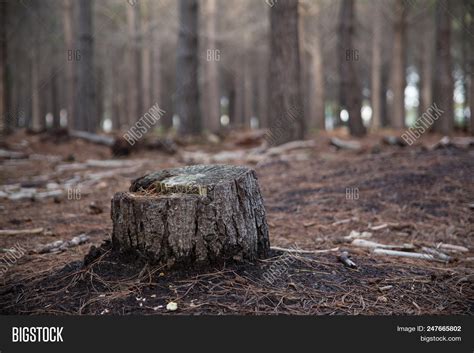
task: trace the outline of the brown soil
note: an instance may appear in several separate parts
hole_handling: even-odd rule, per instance
[[[402,148],[375,144],[380,139],[373,136],[362,141],[364,148],[361,152],[337,151],[328,146],[328,135],[317,136],[317,148],[305,150],[304,158],[273,158],[255,165],[265,202],[272,246],[310,250],[346,249],[358,267],[351,270],[338,261],[339,251],[310,255],[292,255],[274,251],[271,258],[252,264],[226,264],[218,268],[196,271],[171,271],[144,263],[132,256],[118,259],[107,242],[111,233],[110,200],[115,192],[127,190],[132,179],[155,170],[185,165],[180,153],[173,156],[151,151],[132,155],[127,159],[143,161],[137,169],[109,176],[81,190],[81,197],[69,200],[66,196],[53,199],[12,201],[0,199],[0,229],[44,228],[46,232],[36,235],[0,236],[0,248],[5,249],[18,245],[30,251],[13,263],[0,279],[0,313],[33,314],[46,313],[69,314],[222,314],[472,314],[474,310],[473,255],[474,149],[453,147],[431,150],[418,146]],[[48,141],[41,135],[29,136],[18,132],[6,141],[8,148],[28,153],[30,159],[1,161],[0,184],[30,183],[34,176],[45,175],[48,182],[63,183],[77,174],[81,176],[105,170],[96,168],[58,172],[55,168],[73,157],[77,161],[111,158],[107,148],[76,140]],[[440,242],[468,247],[470,252],[453,254],[454,261],[445,263],[373,255],[369,250],[354,247],[343,239],[353,230],[366,231],[372,226],[388,223],[388,228],[373,231],[372,241],[388,244],[410,244],[435,248]],[[82,233],[89,235],[90,242],[59,253],[38,254],[32,250],[57,240],[68,240]],[[187,145],[181,149],[215,151],[241,148],[234,137],[217,146]],[[173,312],[166,311],[166,303],[176,301],[179,309]],[[351,200],[346,197],[347,189],[358,190],[358,198]],[[424,146],[440,137],[430,136],[423,141]],[[46,159],[47,154],[59,157]]]

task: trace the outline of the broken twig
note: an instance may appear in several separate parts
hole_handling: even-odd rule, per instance
[[[353,268],[357,268],[357,267],[356,263],[349,258],[349,254],[347,251],[343,251],[338,257],[338,260],[343,263],[346,267]]]
[[[34,228],[34,229],[14,230],[0,230],[0,235],[5,235],[9,236],[16,235],[35,234],[39,234],[43,232],[45,230],[42,228]]]

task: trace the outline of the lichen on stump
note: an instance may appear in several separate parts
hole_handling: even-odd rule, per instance
[[[142,177],[132,182],[129,192],[120,192],[115,194],[112,201],[112,214],[113,225],[112,242],[115,249],[121,252],[134,251],[169,267],[177,265],[198,266],[221,262],[231,259],[236,260],[254,260],[258,258],[266,257],[269,247],[268,229],[263,201],[259,188],[255,171],[244,167],[223,165],[198,165],[187,167],[163,170]]]

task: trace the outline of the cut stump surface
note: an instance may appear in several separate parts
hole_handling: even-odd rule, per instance
[[[147,175],[132,182],[129,192],[120,192],[114,195],[112,202],[112,214],[113,226],[112,241],[114,248],[122,252],[135,251],[169,267],[180,264],[189,265],[203,265],[230,260],[253,260],[266,256],[269,249],[269,238],[264,206],[255,171],[244,167],[221,165],[197,165],[188,167],[163,170]]]

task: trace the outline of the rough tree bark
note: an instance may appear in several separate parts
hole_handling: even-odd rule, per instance
[[[176,89],[175,100],[176,106],[175,110],[180,119],[180,124],[178,130],[179,135],[195,135],[201,133],[201,118],[199,104],[199,94],[198,71],[199,66],[198,51],[198,0],[179,0],[179,14],[180,24],[178,40],[177,55]]]
[[[434,80],[434,94],[433,92],[434,103],[444,112],[435,123],[435,130],[443,134],[449,134],[453,131],[454,115],[454,106],[453,97],[454,85],[452,73],[452,64],[450,51],[451,45],[451,16],[449,12],[450,1],[446,0],[438,0],[436,4],[436,47],[435,51]]]
[[[142,87],[143,99],[142,99],[144,111],[139,114],[142,114],[153,105],[152,96],[152,49],[153,45],[151,43],[151,16],[150,5],[149,1],[142,1],[143,15],[143,29],[144,37],[143,35],[142,56],[142,73],[141,71],[142,79],[141,77]]]
[[[31,129],[36,132],[40,131],[43,127],[44,116],[41,115],[41,108],[39,90],[40,92],[39,67],[39,58],[38,51],[39,51],[37,43],[33,43],[30,53],[31,77],[30,75],[31,91]]]
[[[434,40],[433,31],[433,16],[429,16],[426,18],[421,19],[423,37],[420,38],[418,58],[419,72],[420,80],[419,87],[420,91],[419,96],[419,103],[418,116],[420,117],[425,112],[426,112],[432,103],[433,71],[432,73],[433,67],[432,63],[433,61],[433,44]]]
[[[66,104],[67,117],[68,129],[74,129],[74,116],[75,107],[74,109],[75,85],[75,61],[71,59],[71,55],[74,51],[74,13],[73,0],[63,0],[63,26],[65,50],[66,70],[65,78]]]
[[[300,62],[298,14],[298,0],[280,0],[272,5],[270,12],[270,61],[271,59],[269,78],[269,102],[270,132],[274,144],[282,144],[290,141],[303,139],[305,131],[302,96],[301,91]]]
[[[220,100],[219,87],[218,64],[218,58],[213,54],[216,54],[217,46],[216,42],[217,14],[216,0],[204,0],[205,7],[204,8],[206,21],[205,24],[205,38],[206,62],[204,66],[205,76],[205,82],[204,101],[205,103],[202,107],[205,115],[204,124],[205,128],[212,132],[217,132],[220,128]]]
[[[127,18],[129,39],[128,44],[128,59],[129,65],[128,69],[129,75],[129,89],[127,93],[129,107],[130,111],[128,119],[128,122],[131,127],[140,117],[143,112],[142,72],[141,34],[140,5],[138,1],[131,5],[127,4]]]
[[[2,0],[0,2],[0,119],[1,119],[0,123],[1,125],[0,134],[5,134],[9,132],[10,128],[10,122],[8,109],[7,82],[7,23],[6,25],[7,17],[7,10],[8,1]]]
[[[60,109],[58,95],[58,79],[57,70],[54,64],[51,68],[51,77],[50,81],[51,93],[51,107],[52,107],[51,111],[53,115],[53,122],[52,126],[55,130],[60,128]]]
[[[474,136],[474,40],[471,40],[469,49],[470,53],[469,72],[470,78],[470,82],[469,86],[470,90],[469,104],[470,110],[470,133]],[[468,6],[468,10],[470,15],[470,33],[473,34],[474,32],[474,2],[471,1]]]
[[[320,4],[316,2],[313,6],[314,15],[318,17],[317,26],[317,30],[312,42],[313,44],[310,48],[311,65],[310,74],[311,79],[310,82],[310,98],[309,102],[310,118],[312,123],[312,127],[318,130],[325,130],[325,94],[324,69],[323,56],[320,36],[321,28],[319,17],[320,15]]]
[[[232,98],[231,101],[231,110],[230,108],[231,116],[231,123],[233,127],[242,127],[244,124],[244,68],[243,61],[245,60],[241,55],[236,64],[235,71],[233,78],[233,85],[234,85]]]
[[[243,112],[244,116],[243,125],[245,129],[249,129],[251,125],[251,118],[254,114],[253,97],[254,99],[253,86],[253,72],[252,68],[253,64],[252,56],[253,54],[250,47],[250,34],[246,31],[244,35],[244,46],[246,54],[244,57],[243,70]]]
[[[395,15],[394,32],[393,55],[392,69],[391,84],[393,96],[391,119],[392,128],[401,129],[405,127],[405,98],[406,75],[405,71],[406,63],[406,19],[407,9],[405,0],[396,0],[395,5]]]
[[[382,43],[383,17],[382,11],[383,5],[380,1],[376,1],[373,3],[374,9],[372,37],[372,42],[371,85],[372,116],[372,121],[371,128],[374,130],[378,130],[381,126],[381,115],[382,105],[380,92],[382,83]]]
[[[268,115],[268,79],[268,69],[267,71],[268,53],[266,49],[263,51],[258,53],[258,67],[259,67],[257,76],[258,76],[257,86],[258,96],[258,104],[257,108],[258,110],[259,128],[269,128]]]
[[[115,249],[121,252],[137,252],[152,260],[170,267],[178,265],[197,266],[220,262],[230,259],[239,260],[252,260],[266,256],[269,249],[268,226],[266,222],[264,205],[258,185],[255,171],[244,167],[217,165],[199,165],[188,167],[165,170],[147,175],[132,182],[129,192],[116,193],[112,201],[112,217],[113,223],[112,242]]]
[[[150,30],[151,52],[152,59],[151,66],[151,105],[157,103],[161,106],[164,106],[161,96],[162,90],[162,72],[161,74],[162,66],[161,49],[162,43],[160,39],[156,21],[150,20]],[[158,2],[154,1],[150,1],[149,5],[151,13],[155,13],[160,10],[157,9]],[[162,126],[164,126],[163,121],[158,122]]]
[[[357,52],[353,45],[354,26],[355,22],[354,7],[354,0],[342,0],[339,18],[339,33],[338,50],[340,81],[340,107],[348,110],[349,116],[349,130],[352,136],[365,136],[366,130],[362,122],[361,113],[362,99],[360,85],[357,73],[356,60],[357,62]]]
[[[93,33],[92,10],[92,0],[78,0],[79,11],[78,30],[79,40],[78,47],[80,54],[80,59],[76,63],[77,70],[76,74],[77,80],[77,85],[75,91],[76,99],[74,119],[76,124],[76,129],[79,130],[94,132],[96,128],[96,106],[95,78],[94,65],[94,48]]]

